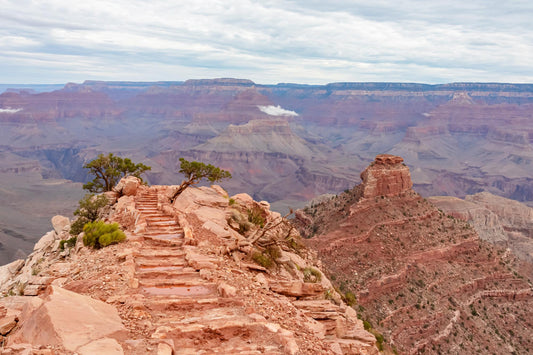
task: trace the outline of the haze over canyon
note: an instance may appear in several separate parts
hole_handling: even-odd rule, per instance
[[[231,193],[248,192],[257,200],[268,200],[276,210],[284,211],[291,207],[302,207],[308,200],[325,193],[336,194],[357,184],[360,172],[380,153],[401,155],[410,168],[415,190],[424,196],[448,195],[461,198],[484,191],[533,206],[533,119],[533,85],[460,83],[437,85],[402,83],[336,83],[316,86],[293,84],[263,85],[240,79],[213,79],[178,82],[107,82],[87,81],[82,84],[70,83],[55,91],[39,92],[17,88],[7,90],[0,95],[0,176],[0,222],[0,261],[8,262],[30,251],[35,241],[49,228],[48,221],[53,214],[70,214],[82,194],[81,183],[89,179],[82,166],[101,152],[112,152],[152,166],[152,171],[146,174],[149,184],[178,184],[182,178],[178,173],[178,157],[208,162],[230,171],[234,177],[223,185]]]

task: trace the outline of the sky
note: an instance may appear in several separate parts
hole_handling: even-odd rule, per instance
[[[262,84],[288,83],[321,84],[332,82],[418,82],[422,83],[475,82],[500,82],[533,83],[533,1],[529,0],[297,0],[230,0],[174,1],[118,0],[109,1],[95,0],[0,0],[0,83],[33,84],[81,82],[85,80],[176,81],[191,79],[228,77],[249,79]]]

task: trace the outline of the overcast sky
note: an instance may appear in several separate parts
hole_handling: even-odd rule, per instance
[[[44,1],[16,0],[0,0],[0,83],[50,83],[81,82],[85,80],[135,80],[146,81],[225,77],[245,78],[264,84],[284,82],[317,84],[344,81],[383,81],[440,83],[464,81],[489,82],[533,82],[533,0],[295,0],[291,1],[251,0],[152,1],[138,0],[54,0]]]

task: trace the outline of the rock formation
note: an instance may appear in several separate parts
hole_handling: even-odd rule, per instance
[[[377,190],[376,180],[367,177],[362,184],[340,195],[309,206],[298,212],[295,223],[304,235],[313,236],[306,243],[315,249],[341,292],[352,292],[356,297],[359,310],[368,327],[372,326],[375,332],[382,333],[386,344],[400,353],[441,353],[470,354],[475,352],[488,353],[529,353],[533,347],[533,284],[524,276],[528,270],[511,252],[483,241],[469,224],[443,212],[411,190],[398,188],[397,179],[390,179],[395,184],[394,190],[385,186]],[[376,162],[366,171],[385,170],[387,179],[398,163],[376,169]],[[365,196],[369,183],[375,193]],[[401,186],[410,187],[410,182],[403,179]],[[409,172],[402,169],[404,178]]]
[[[377,155],[372,164],[361,173],[361,178],[363,182],[362,195],[365,198],[372,198],[380,196],[397,196],[412,189],[412,183],[408,167],[403,162],[403,158],[387,154]]]
[[[260,354],[378,354],[375,336],[365,330],[355,310],[345,304],[321,269],[321,264],[316,255],[304,247],[296,230],[276,212],[271,212],[267,201],[257,202],[244,193],[230,197],[218,186],[186,189],[171,205],[168,198],[177,186],[147,186],[136,184],[131,177],[119,182],[119,192],[112,192],[106,220],[120,223],[128,237],[125,242],[97,250],[84,247],[80,235],[74,247],[59,248],[60,240],[68,237],[66,218],[54,217],[54,225],[61,233],[50,232],[28,258],[3,267],[0,289],[7,297],[0,299],[0,330],[5,338],[3,351],[7,354],[35,353],[40,354],[187,354],[206,352]]]

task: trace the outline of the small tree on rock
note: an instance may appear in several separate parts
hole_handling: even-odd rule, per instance
[[[111,191],[122,177],[132,175],[142,180],[140,175],[146,171],[150,170],[152,168],[141,163],[137,164],[133,163],[128,157],[124,159],[113,154],[109,153],[107,156],[103,154],[99,154],[97,158],[84,165],[83,167],[90,170],[90,173],[96,177],[93,180],[83,185],[83,188],[91,192],[100,192]]]
[[[108,199],[104,194],[96,196],[93,194],[86,194],[79,202],[79,207],[74,213],[74,215],[79,217],[71,224],[70,234],[77,235],[83,231],[83,228],[86,223],[95,221],[101,218],[102,211],[104,207],[108,204]]]
[[[179,172],[185,175],[186,179],[181,184],[171,198],[172,203],[187,187],[198,184],[202,179],[206,179],[212,183],[225,179],[228,179],[232,177],[230,171],[223,170],[210,164],[194,161],[188,161],[184,158],[180,158],[180,168]]]

